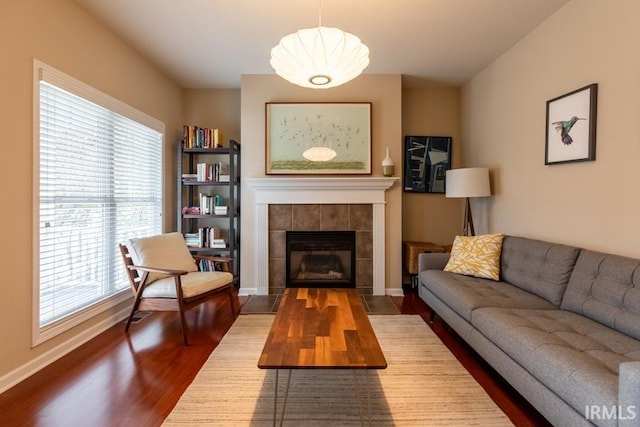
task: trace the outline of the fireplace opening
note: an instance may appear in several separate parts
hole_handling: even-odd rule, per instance
[[[355,288],[355,231],[286,231],[286,287],[320,287]]]

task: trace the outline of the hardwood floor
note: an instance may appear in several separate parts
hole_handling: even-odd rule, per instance
[[[154,313],[130,327],[130,335],[125,334],[122,322],[11,389],[0,395],[0,426],[93,426],[157,426],[161,424],[234,321],[226,294],[186,313],[191,346],[183,346],[178,316],[174,313]],[[435,332],[517,426],[539,426],[550,425],[489,367],[450,329],[441,320],[432,326]],[[393,297],[403,314],[418,314],[428,321],[430,310],[414,292],[406,291],[404,297]],[[239,297],[238,306],[247,302],[247,297]]]

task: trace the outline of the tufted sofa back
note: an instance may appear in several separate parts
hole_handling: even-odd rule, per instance
[[[614,255],[600,253],[582,249],[570,278],[568,286],[562,301],[561,308],[578,313],[635,338],[640,340],[640,260]]]
[[[555,305],[559,306],[580,250],[574,247],[516,236],[504,236],[501,257],[501,279],[522,289],[544,298]]]

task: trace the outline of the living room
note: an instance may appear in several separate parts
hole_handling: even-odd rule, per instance
[[[491,170],[492,197],[472,203],[477,233],[498,232],[558,242],[631,257],[640,257],[632,215],[640,207],[637,192],[640,129],[636,117],[640,111],[638,96],[640,60],[634,49],[640,40],[640,5],[633,0],[617,1],[616,6],[595,0],[570,0],[518,42],[461,86],[428,83],[414,86],[403,74],[364,74],[347,85],[325,91],[299,89],[274,74],[245,74],[238,88],[210,89],[185,89],[74,2],[69,0],[46,1],[27,0],[5,2],[2,15],[3,95],[0,112],[11,139],[1,165],[4,198],[15,206],[27,206],[27,213],[4,210],[0,216],[9,225],[4,240],[13,244],[2,251],[5,280],[1,292],[7,308],[2,313],[0,373],[2,390],[108,327],[117,310],[87,321],[68,332],[33,348],[32,343],[32,278],[37,270],[32,261],[33,226],[33,58],[43,61],[164,122],[166,130],[165,165],[174,165],[175,145],[182,135],[182,126],[187,123],[220,126],[226,137],[241,141],[243,153],[243,177],[264,176],[264,103],[275,101],[372,101],[373,176],[382,176],[380,168],[387,145],[399,171],[403,156],[402,136],[414,134],[443,134],[453,137],[453,167],[487,167]],[[419,240],[450,244],[461,227],[462,203],[439,195],[405,194],[398,184],[387,192],[386,217],[386,246],[385,274],[386,294],[402,295],[402,240]],[[562,165],[545,165],[545,101],[593,83],[599,84],[596,161]],[[175,229],[175,171],[169,166],[164,176],[164,225],[167,230]],[[243,248],[242,279],[250,288],[256,281],[255,254],[247,244]],[[243,237],[256,234],[254,213],[243,210]],[[251,206],[252,190],[243,188],[243,206]],[[616,182],[616,188],[605,187],[606,182]]]

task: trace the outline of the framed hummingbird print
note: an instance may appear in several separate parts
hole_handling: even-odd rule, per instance
[[[598,84],[591,84],[556,98],[547,101],[546,113],[545,165],[595,160],[597,101]]]

